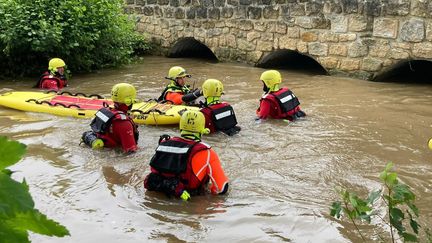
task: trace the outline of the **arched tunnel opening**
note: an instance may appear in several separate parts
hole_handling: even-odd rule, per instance
[[[207,46],[193,38],[194,37],[185,37],[176,42],[169,52],[168,57],[174,58],[185,57],[189,57],[193,58],[204,59],[212,61],[218,61],[217,57],[214,54]]]
[[[306,73],[320,75],[328,75],[328,72],[316,61],[312,58],[308,56],[302,54],[296,51],[288,50],[277,50],[260,59],[256,65],[257,67],[266,68],[270,68],[290,70]]]
[[[422,60],[407,60],[409,61],[404,61],[397,64],[373,78],[373,81],[384,82],[411,83],[427,83],[432,84],[432,61]]]

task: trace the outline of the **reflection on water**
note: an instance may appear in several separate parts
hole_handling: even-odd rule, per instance
[[[359,80],[301,74],[283,71],[284,84],[291,88],[300,99],[302,108],[309,116],[296,122],[269,121],[257,124],[254,119],[262,87],[258,79],[263,69],[229,63],[207,63],[190,59],[170,59],[159,57],[146,57],[141,64],[132,65],[116,70],[107,70],[92,74],[73,76],[68,91],[109,95],[112,85],[119,82],[129,82],[135,85],[142,100],[158,97],[168,81],[163,78],[171,66],[182,65],[193,75],[190,84],[199,87],[206,78],[218,78],[224,83],[225,93],[223,99],[233,105],[242,131],[232,138],[219,133],[204,138],[218,153],[231,184],[229,195],[216,197],[210,195],[195,197],[189,202],[169,198],[162,194],[144,191],[142,182],[149,169],[148,164],[161,134],[178,135],[177,126],[140,126],[139,150],[136,154],[125,156],[115,151],[94,151],[79,145],[82,132],[88,130],[90,121],[0,108],[0,134],[20,141],[28,145],[28,152],[24,160],[14,167],[16,178],[26,177],[38,209],[70,228],[71,236],[63,239],[32,235],[33,242],[197,242],[201,241],[250,242],[339,242],[360,241],[349,224],[338,222],[327,215],[330,203],[338,198],[334,188],[342,185],[356,191],[366,192],[380,187],[378,176],[388,161],[394,162],[400,179],[411,187],[416,195],[422,224],[431,227],[432,210],[430,210],[432,181],[431,151],[427,149],[428,138],[432,136],[432,86],[377,83]],[[28,90],[34,83],[23,80],[18,82],[5,82],[0,84],[0,91],[13,90]],[[364,227],[367,232],[373,232],[372,227]]]

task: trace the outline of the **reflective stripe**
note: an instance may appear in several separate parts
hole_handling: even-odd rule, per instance
[[[292,98],[293,100],[293,96],[291,95],[289,95],[285,97],[281,99],[280,98],[281,103],[286,103],[286,102],[291,100]]]
[[[127,118],[125,114],[120,114],[120,119],[122,120],[126,120]]]
[[[216,115],[215,116],[216,120],[219,120],[223,118],[227,117],[231,115],[231,111],[229,110],[224,112],[223,112]]]
[[[165,146],[161,145],[157,147],[156,151],[172,153],[180,154],[184,154],[188,152],[189,148],[188,147],[184,148],[173,147],[171,146]]]
[[[97,117],[100,118],[105,124],[109,119],[109,117],[104,114],[100,111],[99,110],[96,114]]]

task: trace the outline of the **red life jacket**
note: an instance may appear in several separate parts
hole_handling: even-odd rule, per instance
[[[67,86],[67,81],[65,77],[63,76],[56,75],[52,75],[50,72],[46,71],[47,72],[43,73],[35,86],[37,88],[45,88],[59,90]],[[50,82],[55,82],[56,85],[52,85],[46,84]]]
[[[272,113],[273,118],[286,118],[290,116],[293,116],[296,112],[300,110],[300,106],[299,108],[300,103],[298,99],[294,94],[292,91],[285,87],[277,91],[266,94],[260,99],[263,100],[269,100],[272,104],[272,108],[274,109]]]
[[[201,111],[204,115],[206,119],[205,127],[210,129],[211,134],[216,131],[225,131],[234,127],[237,125],[236,117],[233,109],[231,105],[225,102],[212,105],[202,108]]]
[[[192,163],[192,159],[196,153],[203,150],[207,150],[211,148],[210,146],[202,142],[198,142],[177,137],[173,137],[160,143],[156,149],[156,153],[152,158],[150,164],[152,173],[158,174],[165,178],[177,178],[179,181],[177,187],[181,187],[181,189],[176,188],[175,191],[179,192],[184,189],[193,194],[197,194],[198,191],[202,190],[209,180],[208,174],[207,174],[201,182],[193,172]],[[156,182],[146,181],[145,186],[147,189],[152,190],[147,185]],[[160,183],[164,183],[162,179]]]
[[[102,108],[96,112],[95,117],[92,121],[90,125],[92,130],[96,133],[98,137],[106,141],[106,144],[114,144],[117,146],[121,146],[121,144],[118,144],[110,132],[111,123],[115,120],[126,120],[130,122],[133,128],[134,136],[135,140],[135,144],[137,144],[139,137],[139,133],[136,125],[132,119],[128,115],[121,111],[115,109],[107,108]]]

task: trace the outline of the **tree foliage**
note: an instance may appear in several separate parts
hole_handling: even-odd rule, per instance
[[[119,64],[127,62],[134,50],[144,50],[149,48],[143,37],[136,32],[134,22],[130,17],[123,13],[123,0],[0,0],[0,66],[7,75],[19,75],[33,73],[41,73],[41,69],[46,69],[49,58],[59,57],[65,60],[69,68],[74,71],[86,71]]]
[[[37,233],[50,236],[57,236],[61,237],[69,234],[68,230],[63,226],[52,220],[47,218],[47,216],[35,209],[33,200],[29,192],[29,188],[25,181],[21,182],[17,182],[11,178],[12,171],[5,168],[17,163],[26,152],[26,146],[18,142],[8,140],[6,137],[0,136],[0,243],[19,242],[29,242],[27,230]]]
[[[343,215],[349,218],[364,241],[366,240],[359,227],[357,221],[371,223],[371,217],[379,217],[390,229],[390,237],[392,242],[398,241],[397,235],[405,241],[418,242],[420,224],[416,221],[419,216],[419,211],[414,202],[416,197],[409,187],[398,180],[397,173],[391,171],[393,167],[393,163],[388,163],[380,175],[381,182],[383,183],[383,189],[372,191],[366,199],[362,199],[355,194],[345,189],[338,190],[342,201],[334,201],[330,210],[330,215],[339,219]],[[383,200],[386,207],[387,219],[379,216],[378,209],[374,209],[374,203],[379,199]],[[431,234],[429,233],[429,229],[424,229],[428,242],[432,242]]]

